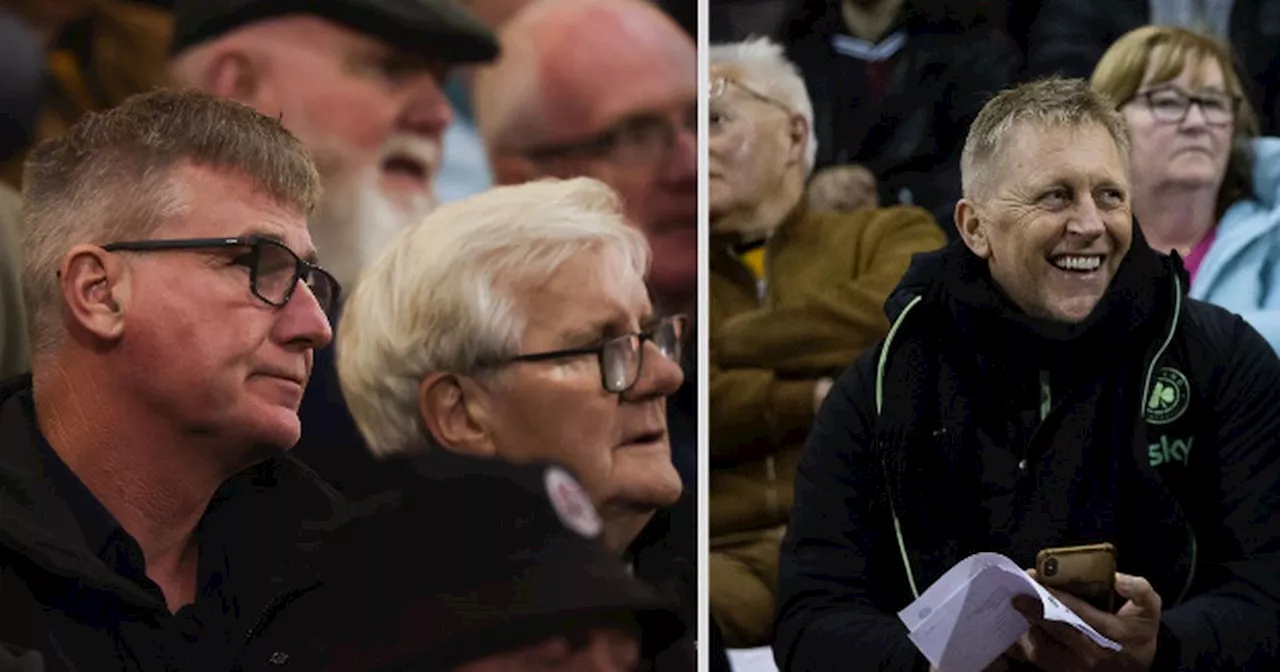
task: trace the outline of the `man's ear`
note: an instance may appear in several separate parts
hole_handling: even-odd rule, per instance
[[[129,302],[128,267],[116,257],[93,245],[76,245],[68,252],[59,271],[61,294],[74,324],[73,328],[101,341],[116,342],[122,337],[125,329],[124,318]]]
[[[450,373],[431,373],[419,383],[418,408],[421,422],[438,445],[457,453],[476,456],[492,456],[496,454],[496,446],[489,431],[489,415],[484,390],[468,378]]]
[[[956,205],[954,218],[956,227],[960,235],[966,244],[974,254],[983,259],[989,259],[991,252],[990,244],[985,224],[983,223],[976,207],[970,199],[961,199]]]
[[[232,100],[251,106],[265,114],[274,115],[280,108],[272,87],[266,85],[266,65],[263,59],[240,49],[227,49],[214,56],[203,76],[203,85],[209,92],[218,97]]]
[[[801,114],[791,114],[789,125],[789,138],[790,142],[788,156],[789,161],[793,163],[803,165],[806,157],[809,140],[809,123]]]

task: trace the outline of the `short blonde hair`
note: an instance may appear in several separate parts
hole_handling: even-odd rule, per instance
[[[378,260],[365,270],[343,309],[336,340],[339,381],[353,418],[375,456],[424,449],[436,445],[419,418],[418,396],[421,379],[436,371],[479,376],[492,365],[517,354],[527,321],[518,301],[521,288],[537,287],[579,252],[597,250],[621,256],[621,263],[610,267],[610,273],[646,275],[650,258],[648,245],[642,234],[625,222],[617,194],[602,183],[588,177],[565,180],[545,180],[497,188],[440,207],[419,224],[402,231]]]
[[[1168,26],[1144,26],[1126,33],[1109,47],[1096,66],[1091,78],[1091,85],[1117,109],[1131,100],[1142,86],[1148,69],[1153,69],[1151,83],[1156,86],[1177,78],[1189,64],[1211,59],[1221,67],[1228,94],[1239,97],[1241,101],[1234,121],[1232,149],[1223,182],[1218,193],[1216,214],[1220,217],[1230,205],[1241,199],[1253,196],[1251,140],[1259,136],[1259,122],[1233,66],[1232,55],[1227,47],[1212,37],[1180,27]]]
[[[255,189],[303,215],[310,215],[321,194],[319,176],[308,152],[277,120],[260,114],[248,106],[192,90],[159,90],[130,97],[114,109],[81,118],[64,136],[44,141],[31,152],[24,165],[24,250],[26,258],[22,281],[33,359],[57,346],[65,335],[61,320],[63,304],[57,275],[64,255],[76,244],[106,244],[118,239],[147,237],[165,222],[186,212],[185,195],[173,178],[174,169],[187,164],[231,172],[249,178]]]
[[[1083,79],[1048,78],[1020,85],[1000,92],[985,104],[970,127],[961,156],[961,181],[964,198],[973,200],[985,197],[990,176],[998,171],[990,170],[990,165],[1000,154],[1013,132],[1026,123],[1051,128],[1082,128],[1095,125],[1105,129],[1115,142],[1123,161],[1128,162],[1130,145],[1126,124],[1118,112]]]
[[[714,45],[709,48],[709,67],[730,66],[740,72],[739,83],[758,93],[781,102],[805,119],[808,129],[808,134],[805,157],[805,176],[811,173],[816,162],[817,144],[813,107],[805,82],[796,66],[786,58],[782,46],[765,37],[754,37],[741,42]]]

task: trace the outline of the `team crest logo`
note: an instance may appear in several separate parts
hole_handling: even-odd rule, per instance
[[[1182,416],[1190,403],[1190,388],[1188,380],[1182,372],[1169,367],[1164,367],[1159,370],[1149,395],[1145,410],[1145,418],[1150,424],[1161,425],[1173,422]]]
[[[562,468],[550,467],[545,472],[544,480],[549,500],[560,521],[569,529],[586,538],[594,538],[600,534],[602,527],[602,521],[590,500],[577,480]]]

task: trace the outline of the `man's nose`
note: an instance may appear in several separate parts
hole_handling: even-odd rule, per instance
[[[453,112],[448,99],[444,92],[441,81],[435,73],[424,72],[406,81],[403,85],[404,106],[399,119],[399,125],[402,130],[412,133],[432,137],[439,137],[453,120]]]
[[[283,343],[294,346],[299,349],[319,349],[329,344],[333,337],[333,328],[328,317],[314,294],[306,283],[300,280],[299,284],[287,304],[280,309],[276,330],[279,340]]]
[[[1072,233],[1082,236],[1093,237],[1100,235],[1105,232],[1105,224],[1102,214],[1093,198],[1082,199],[1082,204],[1075,215],[1068,224],[1068,230]]]
[[[697,141],[696,128],[689,128],[683,124],[679,124],[675,128],[671,149],[663,168],[663,176],[666,181],[673,183],[696,183],[697,177]]]
[[[647,341],[641,346],[647,350],[644,352],[636,384],[626,392],[625,396],[638,400],[656,397],[667,397],[673,395],[683,383],[684,375],[679,363],[669,358],[651,341]]]

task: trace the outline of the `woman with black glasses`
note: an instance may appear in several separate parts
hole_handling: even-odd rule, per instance
[[[1244,317],[1275,347],[1280,346],[1280,276],[1272,272],[1280,251],[1280,148],[1280,139],[1258,137],[1258,120],[1246,97],[1227,48],[1208,36],[1175,26],[1147,26],[1132,31],[1113,43],[1091,76],[1093,88],[1114,102],[1128,124],[1131,139],[1130,156],[1133,190],[1131,197],[1133,213],[1153,249],[1180,255],[1191,277],[1190,296],[1222,306]]]

